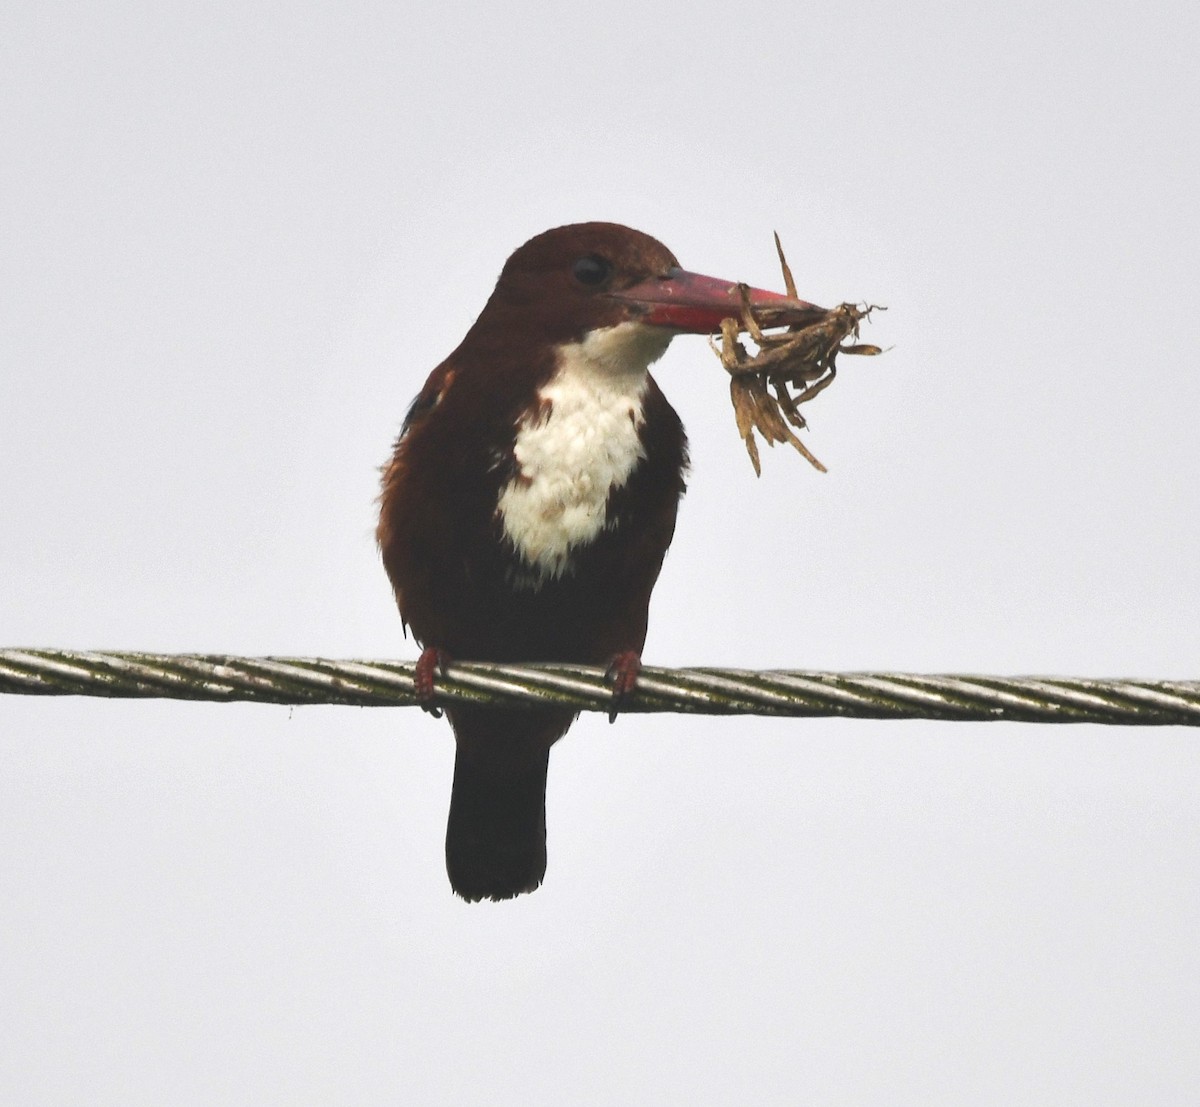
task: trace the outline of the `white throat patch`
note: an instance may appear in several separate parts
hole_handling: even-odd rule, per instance
[[[672,334],[643,324],[628,322],[589,332],[583,341],[560,348],[557,372],[539,392],[539,405],[517,427],[514,454],[519,474],[502,489],[497,503],[505,534],[528,567],[512,581],[518,586],[536,588],[569,572],[572,550],[594,540],[608,524],[606,506],[610,491],[623,486],[645,455],[640,436],[648,366],[665,352]]]

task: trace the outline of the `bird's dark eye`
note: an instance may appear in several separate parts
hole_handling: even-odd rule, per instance
[[[604,283],[610,276],[612,272],[612,264],[606,259],[598,255],[592,254],[580,258],[573,263],[572,270],[574,276],[581,284],[591,287],[596,287]]]

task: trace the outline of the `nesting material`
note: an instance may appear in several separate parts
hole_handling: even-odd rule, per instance
[[[878,355],[883,351],[877,346],[844,341],[859,338],[859,324],[875,310],[885,310],[875,305],[842,304],[827,311],[799,301],[791,306],[785,300],[751,308],[748,285],[739,285],[743,305],[739,317],[722,321],[720,346],[709,340],[731,378],[730,391],[739,433],[744,442],[757,475],[762,475],[755,431],[772,447],[776,442],[788,442],[821,472],[827,469],[793,432],[808,426],[798,406],[811,401],[835,380],[837,355]],[[775,240],[788,297],[798,300],[793,278],[777,234]],[[752,354],[738,336],[745,331],[758,349]],[[784,325],[785,330],[770,330]]]

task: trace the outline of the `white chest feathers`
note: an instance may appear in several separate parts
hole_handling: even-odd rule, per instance
[[[583,342],[561,348],[557,374],[539,392],[539,405],[518,424],[514,449],[517,474],[500,492],[498,510],[505,535],[524,561],[527,570],[518,574],[512,583],[533,589],[570,571],[572,552],[592,541],[609,525],[606,510],[610,492],[623,486],[645,456],[640,434],[648,365],[665,351],[670,335],[632,322],[589,333]]]

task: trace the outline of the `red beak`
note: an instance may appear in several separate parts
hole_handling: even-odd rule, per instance
[[[675,267],[662,277],[653,277],[622,291],[609,294],[637,309],[639,321],[672,328],[689,333],[707,334],[719,331],[722,319],[740,317],[742,302],[738,283],[696,274]],[[749,296],[751,307],[769,308],[761,322],[766,326],[807,325],[816,322],[826,314],[826,310],[813,304],[771,291],[750,288]]]

